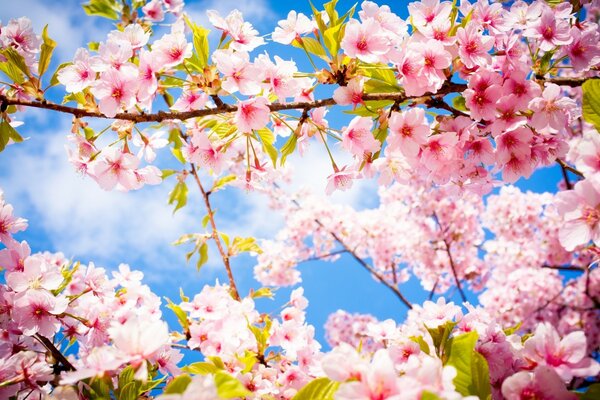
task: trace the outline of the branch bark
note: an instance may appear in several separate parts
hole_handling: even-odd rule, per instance
[[[207,210],[212,232],[212,237],[215,242],[222,259],[224,265],[228,276],[231,293],[234,299],[239,301],[241,300],[233,275],[230,263],[230,259],[221,242],[218,230],[215,223],[213,210],[210,203],[209,194],[202,185],[198,175],[194,163],[191,166],[191,172],[202,195]]]
[[[52,341],[45,337],[38,334],[33,335],[52,355],[54,359],[58,362],[60,362],[67,371],[75,371],[75,368],[69,361],[54,345]]]

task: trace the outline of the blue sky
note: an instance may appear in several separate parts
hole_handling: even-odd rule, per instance
[[[198,274],[193,266],[185,263],[185,249],[173,247],[170,243],[185,233],[202,231],[200,220],[205,213],[195,188],[191,186],[188,206],[172,216],[172,208],[167,205],[167,196],[173,185],[170,181],[156,187],[146,187],[136,193],[104,192],[93,182],[78,175],[68,163],[64,148],[70,128],[70,117],[34,110],[23,115],[24,125],[18,131],[29,140],[22,144],[11,146],[0,154],[0,185],[4,190],[6,199],[14,205],[18,215],[30,219],[29,229],[16,237],[20,240],[27,240],[34,251],[63,251],[66,256],[86,263],[91,261],[110,270],[115,269],[122,262],[145,272],[147,282],[157,294],[177,300],[180,286],[189,295],[196,293],[206,284],[213,284],[216,279],[227,282],[216,251],[211,253],[211,261]],[[370,313],[381,319],[392,318],[400,322],[405,314],[405,308],[389,290],[376,282],[351,257],[343,257],[336,263],[311,262],[300,266],[306,295],[309,300],[308,321],[313,324],[323,344],[323,323],[329,314],[340,308],[351,312]],[[42,0],[22,0],[18,2],[0,2],[0,17],[5,24],[11,18],[26,15],[32,19],[37,32],[48,22],[50,35],[59,43],[53,62],[54,66],[71,59],[76,49],[91,41],[102,41],[112,26],[107,20],[86,17],[77,1],[50,2]],[[219,229],[229,234],[272,238],[282,224],[282,218],[267,207],[265,198],[255,194],[229,189],[213,195]],[[261,0],[205,0],[189,2],[187,9],[196,22],[207,25],[203,10],[218,9],[223,15],[237,7],[264,34],[271,32],[279,19],[284,18],[292,5],[298,10],[309,14],[308,2],[285,2]],[[306,185],[323,194],[330,167],[323,149],[314,146],[304,159],[293,156],[289,162],[303,173],[294,180],[293,189]],[[376,188],[372,181],[356,183],[351,191],[334,195],[331,200],[361,208],[376,205]],[[561,176],[558,167],[538,171],[530,180],[519,182],[518,186],[538,192],[554,191]],[[252,277],[255,261],[246,255],[233,260],[233,269],[242,295],[260,286]],[[275,44],[257,50],[254,54],[264,51],[297,60],[301,69],[310,69],[302,51]],[[277,301],[259,300],[259,308],[263,311],[272,311],[287,301],[291,289],[280,289],[277,294]],[[413,302],[420,303],[427,297],[414,278],[401,288]],[[158,164],[163,167],[173,161],[167,149],[159,153]],[[406,17],[406,2],[396,2],[392,9],[402,17]],[[337,113],[330,120],[330,125],[339,127],[348,122]],[[345,10],[354,3],[340,0],[340,9]]]

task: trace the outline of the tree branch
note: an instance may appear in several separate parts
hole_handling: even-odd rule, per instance
[[[216,244],[226,270],[228,276],[231,293],[235,300],[240,301],[240,296],[232,273],[229,256],[223,247],[214,218],[214,214],[209,199],[209,193],[205,191],[201,183],[194,164],[191,164],[191,172],[203,197],[205,205],[207,210],[212,232],[212,237]]]
[[[570,166],[565,162],[562,160],[557,158],[556,161],[561,167],[564,170],[571,172],[579,177],[584,178],[586,178],[585,177],[582,172],[581,172],[574,168]]]
[[[378,272],[359,256],[334,232],[326,228],[319,219],[315,218],[314,220],[319,226],[333,237],[342,247],[344,251],[349,253],[360,265],[368,271],[395,294],[405,306],[412,310],[413,306],[412,305],[396,286],[392,285]],[[302,209],[300,203],[294,199],[289,199],[297,208]],[[280,188],[278,184],[274,184],[275,188]]]
[[[45,337],[38,334],[33,335],[52,355],[54,359],[58,362],[60,362],[67,371],[75,371],[76,369],[64,355],[60,351],[60,350],[55,347],[52,341]]]
[[[198,117],[237,112],[237,106],[227,104],[218,99],[216,108],[177,112],[173,111],[169,112],[161,111],[148,114],[117,113],[114,117],[108,117],[101,113],[44,101],[33,101],[11,98],[0,93],[0,103],[7,106],[12,105],[45,109],[70,114],[78,118],[87,117],[106,119],[126,120],[137,123],[150,122],[162,122],[166,120],[185,120]],[[420,96],[406,96],[403,92],[363,94],[362,100],[367,101],[390,100],[400,103],[408,100],[425,101],[434,96],[464,91],[468,87],[464,84],[447,82],[437,93]],[[336,105],[332,97],[308,102],[273,103],[268,106],[271,112],[299,109],[307,111],[318,107]]]

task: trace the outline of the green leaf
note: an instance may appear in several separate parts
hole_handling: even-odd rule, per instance
[[[22,142],[23,139],[18,133],[4,118],[0,124],[0,152],[4,150],[10,139],[11,139],[15,142]]]
[[[110,19],[115,20],[119,18],[119,14],[122,10],[121,3],[114,0],[90,0],[89,4],[84,4],[83,7],[84,10],[87,15],[92,15],[104,17]]]
[[[123,388],[126,385],[134,380],[134,376],[135,372],[132,366],[128,366],[122,370],[119,375],[118,380],[118,384],[119,388]]]
[[[203,242],[198,251],[199,253],[199,258],[196,264],[197,271],[200,271],[201,267],[208,261],[208,247],[206,242]]]
[[[298,138],[296,134],[292,133],[286,142],[281,149],[281,156],[280,165],[283,166],[288,156],[293,153],[296,147],[297,142]]]
[[[449,321],[435,328],[430,328],[426,327],[431,336],[433,340],[434,346],[436,350],[436,354],[441,355],[442,351],[445,347],[449,337],[456,324],[455,322]]]
[[[220,398],[230,399],[232,398],[248,396],[252,394],[239,380],[222,371],[218,371],[215,375],[215,384],[217,388],[217,393]]]
[[[522,326],[522,322],[518,322],[517,324],[511,327],[507,328],[503,330],[506,335],[508,336],[513,334],[518,331],[521,327]]]
[[[184,374],[182,374],[173,379],[166,387],[163,393],[166,394],[181,394],[185,392],[185,390],[191,381],[191,376]]]
[[[365,83],[365,93],[382,92],[380,91],[389,92],[398,92],[400,89],[394,71],[390,69],[387,65],[376,65],[375,67],[367,68],[360,68],[361,73],[370,78],[372,78]]]
[[[414,336],[410,337],[410,341],[411,340],[418,344],[419,344],[420,350],[427,354],[430,354],[430,351],[429,346],[422,336]]]
[[[73,64],[71,63],[73,62],[64,62],[66,63],[61,63],[53,74],[50,81],[50,87],[55,86],[59,84],[58,75],[61,70],[66,67]]]
[[[600,79],[590,79],[583,83],[582,87],[583,93],[583,100],[582,104],[583,118],[588,122],[594,125],[597,131],[600,132]]]
[[[191,234],[185,234],[180,236],[176,241],[172,242],[172,245],[176,246],[187,243],[198,238],[198,234],[193,233]]]
[[[272,162],[274,167],[276,167],[277,160],[278,156],[278,151],[274,146],[275,138],[273,132],[267,128],[263,128],[256,131],[261,141],[262,145],[263,151],[268,154]]]
[[[185,16],[184,17],[186,23],[192,31],[193,35],[193,39],[194,53],[190,61],[198,72],[203,71],[208,64],[208,60],[210,52],[208,38],[210,30],[202,27],[194,23]]]
[[[360,106],[353,110],[344,110],[343,112],[347,114],[357,115],[361,116],[372,117],[379,116],[379,110],[393,104],[393,101],[389,100],[379,100],[375,101],[366,101],[364,106]]]
[[[7,60],[10,63],[28,77],[31,77],[30,71],[26,64],[25,59],[15,49],[11,47],[7,47],[0,52]]]
[[[253,237],[248,237],[244,238],[240,237],[235,237],[232,246],[230,247],[230,251],[231,255],[235,255],[241,252],[251,252],[262,253],[262,249],[260,247],[256,242],[256,239]]]
[[[274,298],[274,294],[273,289],[267,287],[263,287],[251,293],[251,298],[259,298],[266,297],[272,299]]]
[[[340,49],[340,44],[344,34],[345,28],[345,23],[341,23],[325,30],[323,37],[326,47],[329,51],[331,55],[335,57],[338,53]]]
[[[292,46],[303,49],[310,53],[318,56],[326,61],[329,61],[327,54],[320,42],[313,38],[309,37],[303,37],[300,42],[297,38],[292,42]]]
[[[338,14],[335,8],[337,4],[338,0],[331,0],[323,5],[326,12],[329,17],[330,23],[331,26],[336,25],[338,18]]]
[[[187,203],[188,188],[185,182],[178,182],[172,191],[170,192],[169,197],[168,204],[175,204],[175,208],[173,212],[174,213],[179,209],[185,206]]]
[[[172,302],[169,298],[165,297],[165,299],[167,303],[166,307],[173,311],[177,318],[180,324],[184,330],[188,330],[189,324],[187,317],[187,313],[178,305]]]
[[[43,29],[42,34],[43,44],[42,42],[38,69],[38,73],[40,77],[45,73],[50,63],[51,58],[54,50],[56,46],[56,42],[48,36],[47,32],[48,24]]]
[[[18,84],[22,84],[25,80],[24,76],[21,70],[12,63],[8,61],[0,63],[0,70],[14,82]]]
[[[162,169],[161,171],[162,175],[161,175],[163,180],[177,173],[179,171],[172,169]]]
[[[334,400],[334,395],[338,388],[341,383],[333,381],[328,378],[319,378],[310,382],[301,389],[291,400],[313,400],[317,399],[322,400]]]
[[[202,375],[213,374],[219,371],[219,370],[214,364],[206,362],[197,362],[186,366],[182,368],[183,371],[188,373],[198,375]]]
[[[471,395],[475,395],[484,400],[487,400],[491,393],[491,388],[489,380],[489,369],[485,358],[475,351],[475,345],[479,336],[475,330],[452,338],[448,342],[444,349],[444,358],[448,361],[444,364],[456,367],[457,373],[454,382],[457,391],[465,396]]]
[[[119,390],[118,400],[137,400],[139,396],[142,383],[138,381],[132,381],[123,386]]]
[[[236,175],[232,174],[220,178],[214,182],[212,187],[209,191],[213,192],[217,191],[223,188],[229,183],[234,181],[237,179]]]
[[[486,400],[491,397],[491,389],[489,367],[486,358],[478,352],[474,350],[473,353],[473,357],[471,366],[472,388],[470,392],[476,395],[481,399]]]
[[[325,31],[327,27],[324,21],[320,11],[315,8],[311,1],[309,1],[310,6],[312,10],[314,18],[317,24],[317,26],[320,32],[324,32]]]
[[[467,111],[465,99],[462,95],[458,94],[460,95],[455,96],[452,100],[453,107],[461,111]]]
[[[443,400],[436,394],[431,392],[424,390],[421,395],[421,400]]]

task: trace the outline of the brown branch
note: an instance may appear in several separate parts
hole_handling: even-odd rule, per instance
[[[216,244],[226,270],[228,276],[231,293],[234,299],[240,301],[240,296],[232,273],[229,256],[222,245],[218,230],[214,218],[214,213],[211,206],[209,198],[209,192],[206,192],[201,183],[194,164],[191,164],[191,172],[203,197],[205,205],[207,210],[212,232],[212,237]]]
[[[342,254],[348,252],[344,249],[341,250],[333,251],[329,253],[313,256],[305,259],[298,262],[298,264],[301,263],[307,262],[320,260],[333,256]]]
[[[554,83],[560,86],[577,87],[581,86],[585,81],[593,79],[598,79],[598,77],[584,77],[580,78],[570,77],[561,77],[547,78],[536,76],[537,79],[542,81],[545,83]]]
[[[453,259],[451,252],[450,244],[448,242],[446,238],[443,238],[443,242],[445,246],[445,251],[448,257],[451,269],[456,285],[462,299],[463,303],[467,301],[466,297],[456,271],[456,266]],[[444,235],[446,231],[442,226],[436,213],[434,212],[432,216],[442,235]]]
[[[428,299],[432,301],[435,291],[437,288],[439,281],[439,275],[436,279],[436,280],[432,289],[429,294]]]
[[[405,306],[412,310],[412,305],[396,286],[392,285],[379,273],[364,260],[360,257],[334,232],[326,228],[322,222],[318,218],[312,219],[324,230],[328,233],[341,245],[345,252],[347,252],[364,268],[368,271],[395,294]],[[294,199],[289,199],[297,208],[302,209],[300,203]],[[274,184],[275,188],[281,188],[275,182]]]
[[[557,158],[556,161],[564,170],[571,172],[576,175],[582,178],[585,178],[584,174],[576,169],[570,166],[562,160]]]
[[[52,355],[54,359],[58,362],[60,362],[67,371],[75,371],[76,369],[64,355],[60,351],[60,350],[55,347],[52,341],[45,337],[38,334],[33,335]]]
[[[576,266],[568,265],[563,266],[559,265],[542,265],[542,268],[558,270],[565,271],[569,271],[584,272],[586,268]]]
[[[446,248],[446,252],[448,256],[453,276],[455,280],[457,288],[459,292],[462,299],[463,303],[467,301],[466,297],[456,271],[456,266],[453,259],[450,248],[450,246],[446,239],[444,239],[444,243]]]
[[[44,101],[33,101],[11,98],[0,93],[0,103],[7,106],[12,105],[45,109],[70,114],[78,118],[87,117],[123,120],[131,121],[136,123],[151,122],[161,122],[167,120],[184,120],[212,115],[237,112],[237,106],[226,104],[218,99],[216,108],[205,109],[182,112],[170,112],[160,111],[148,114],[117,113],[114,117],[108,117],[101,113]],[[425,101],[434,95],[442,95],[463,91],[468,87],[464,84],[447,82],[437,93],[420,96],[406,96],[403,92],[363,94],[363,101],[389,100],[400,103],[408,100]],[[275,103],[268,106],[271,112],[299,109],[307,111],[314,108],[336,104],[332,97],[308,102]]]

